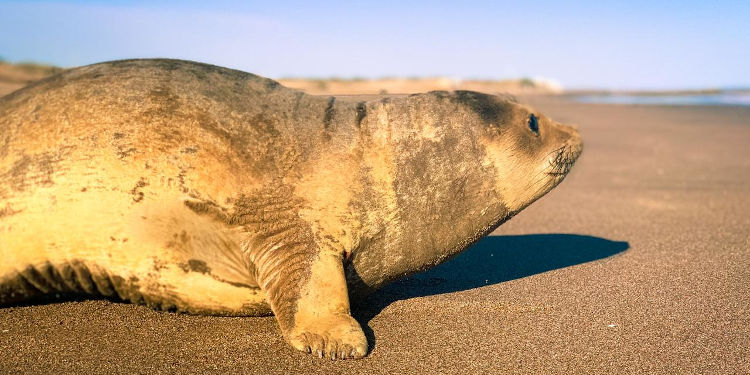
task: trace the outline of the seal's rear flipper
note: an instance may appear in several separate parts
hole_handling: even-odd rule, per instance
[[[176,265],[161,263],[156,258],[123,267],[113,267],[109,264],[87,260],[58,261],[54,262],[47,261],[37,264],[29,264],[16,270],[0,272],[0,306],[11,305],[46,296],[54,296],[58,298],[64,295],[94,295],[117,298],[135,303],[146,305],[155,309],[200,314],[230,316],[252,316],[269,315],[271,311],[266,301],[265,295],[260,289],[239,285],[234,285],[219,280],[204,272],[187,271]]]

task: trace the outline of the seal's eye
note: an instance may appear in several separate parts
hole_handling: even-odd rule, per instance
[[[530,129],[534,134],[539,135],[539,131],[538,118],[533,114],[532,113],[529,117],[528,121],[528,125]]]

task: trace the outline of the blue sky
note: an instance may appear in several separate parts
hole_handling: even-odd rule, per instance
[[[447,76],[457,78],[515,78],[524,76],[554,78],[568,88],[642,89],[667,89],[750,86],[750,1],[588,1],[568,2],[550,1],[348,1],[344,2],[228,1],[0,1],[0,56],[10,61],[36,61],[69,67],[116,59],[139,57],[165,57],[189,59],[235,68],[270,77],[306,76],[317,77]]]

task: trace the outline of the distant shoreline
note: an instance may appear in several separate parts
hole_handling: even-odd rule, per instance
[[[645,105],[680,106],[750,106],[750,91],[740,90],[721,90],[717,91],[682,92],[655,94],[657,93],[641,94],[615,93],[595,94],[584,94],[566,93],[564,96],[570,100],[582,103],[595,104]]]

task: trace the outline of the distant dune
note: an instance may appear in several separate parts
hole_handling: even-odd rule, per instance
[[[23,87],[32,82],[65,70],[62,68],[32,63],[26,63],[12,64],[0,61],[0,96],[4,95]]]
[[[562,88],[558,85],[548,81],[529,79],[503,80],[457,80],[441,77],[432,78],[393,78],[371,79],[340,79],[336,78],[324,79],[291,78],[278,80],[282,85],[317,95],[345,95],[374,94],[403,94],[423,92],[438,90],[468,90],[484,92],[493,94],[502,93],[517,95],[552,94],[562,93]]]
[[[324,79],[302,78],[293,78],[277,79],[285,86],[301,90],[314,95],[351,95],[374,94],[403,94],[441,90],[468,90],[479,91],[493,94],[502,93],[517,95],[552,94],[562,93],[562,87],[552,82],[533,79],[499,80],[457,80],[446,78],[437,77],[433,78],[408,78],[352,79],[330,78]],[[0,96],[5,95],[22,87],[34,81],[65,70],[62,68],[32,63],[26,63],[12,64],[0,61]]]

